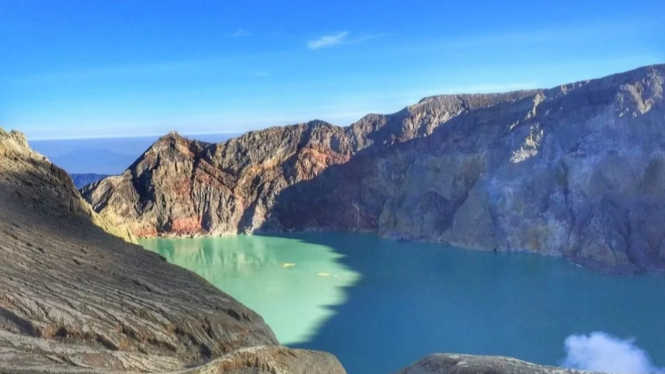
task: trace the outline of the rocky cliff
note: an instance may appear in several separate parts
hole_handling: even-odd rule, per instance
[[[416,138],[428,136],[440,125],[465,112],[527,97],[529,91],[497,95],[465,95],[432,97],[392,115],[369,115],[349,127],[343,128],[319,121],[252,132],[223,143],[211,144],[186,139],[173,132],[161,138],[121,175],[107,178],[84,189],[82,193],[99,214],[119,226],[127,227],[139,237],[193,235],[197,234],[216,235],[254,232],[262,227],[273,208],[276,198],[285,188],[314,178],[330,166],[347,163],[354,155],[363,150],[368,152],[381,149]]]
[[[167,263],[164,259],[133,244],[107,233],[112,227],[94,212],[80,196],[68,175],[42,156],[30,150],[24,136],[16,132],[7,133],[0,129],[0,373],[75,373],[168,372],[188,369],[190,373],[216,372],[301,373],[307,368],[317,367],[321,373],[340,374],[345,371],[333,356],[309,351],[293,351],[279,347],[273,333],[258,315],[192,273]]]
[[[564,256],[577,264],[612,273],[665,270],[665,233],[659,224],[665,220],[665,110],[663,98],[664,64],[595,80],[575,83],[533,93],[520,100],[503,102],[459,114],[428,136],[400,144],[369,154],[359,154],[348,163],[330,168],[313,180],[295,185],[281,193],[275,204],[268,228],[283,230],[322,228],[341,230],[368,230],[392,238],[446,242],[463,247],[494,251],[527,251]]]
[[[439,96],[424,100],[391,116],[371,115],[344,129],[320,122],[257,131],[221,144],[204,144],[171,134],[161,139],[121,176],[108,178],[85,189],[84,196],[102,216],[140,236],[208,234],[319,229],[367,231],[394,238],[445,242],[469,248],[496,251],[527,251],[564,256],[577,263],[614,274],[665,270],[665,235],[659,224],[665,217],[665,109],[663,105],[664,65],[657,65],[594,80],[564,85],[550,89],[492,95]]]

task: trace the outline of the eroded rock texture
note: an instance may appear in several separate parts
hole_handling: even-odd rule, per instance
[[[665,233],[660,226],[665,219],[665,109],[663,99],[664,64],[590,81],[571,84],[537,92],[524,98],[464,112],[439,127],[431,136],[396,145],[370,154],[360,153],[347,164],[331,167],[314,180],[296,185],[280,194],[274,209],[272,221],[277,229],[296,229],[321,228],[376,231],[385,237],[446,242],[468,248],[499,251],[523,250],[566,257],[579,264],[612,273],[665,270]]]
[[[287,187],[312,179],[332,165],[345,164],[361,150],[372,151],[431,134],[438,126],[467,111],[529,96],[529,91],[497,95],[465,95],[432,97],[392,115],[369,115],[349,127],[342,128],[320,121],[250,132],[238,138],[217,144],[209,144],[186,139],[173,132],[159,140],[120,176],[109,177],[84,189],[82,194],[102,216],[119,226],[127,227],[139,237],[193,235],[198,234],[215,235],[253,232],[263,227],[274,206],[276,197]]]
[[[449,354],[436,354],[426,357],[395,374],[593,374],[589,372],[536,365],[510,358],[503,357],[477,356]]]
[[[210,359],[236,357],[238,369],[253,357],[255,363],[265,363],[264,367],[281,367],[284,373],[302,373],[289,357],[301,357],[312,365],[320,361],[326,367],[333,367],[336,360],[329,355],[270,346],[278,344],[271,330],[258,315],[192,273],[169,264],[157,255],[104,231],[112,228],[83,201],[68,175],[40,155],[30,150],[24,137],[18,132],[6,133],[0,129],[0,372],[16,373],[75,372],[172,372],[207,363],[197,372],[216,372]],[[344,373],[340,368],[321,372]],[[256,346],[268,346],[252,351],[245,349]]]
[[[371,115],[344,129],[320,122],[252,132],[222,144],[203,144],[171,134],[161,139],[121,176],[108,178],[86,189],[84,196],[102,216],[140,236],[205,234],[322,229],[374,232],[392,238],[446,242],[468,248],[499,251],[528,251],[564,256],[577,263],[614,274],[665,270],[665,233],[660,224],[665,218],[665,168],[663,88],[664,65],[656,65],[599,79],[542,90],[504,94],[432,97],[391,116]]]

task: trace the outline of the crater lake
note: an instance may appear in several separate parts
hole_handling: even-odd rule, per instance
[[[500,253],[472,251],[439,244],[389,241],[371,235],[340,233],[306,233],[280,236],[245,235],[211,238],[141,240],[143,246],[162,255],[170,262],[195,272],[264,317],[282,344],[290,347],[323,350],[335,354],[351,374],[383,374],[393,372],[428,354],[439,352],[510,356],[540,364],[561,365],[565,357],[564,342],[570,335],[602,332],[623,339],[633,339],[634,344],[650,354],[655,365],[665,366],[665,278],[659,274],[624,277],[609,276],[578,267],[561,258],[525,253]]]

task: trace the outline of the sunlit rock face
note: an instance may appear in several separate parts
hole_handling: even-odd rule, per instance
[[[90,206],[81,197],[72,180],[66,172],[50,162],[47,158],[31,149],[24,134],[17,131],[7,132],[0,127],[0,182],[16,190],[20,198],[27,198],[32,200],[31,207],[39,209],[43,212],[51,211],[57,214],[62,210],[77,218],[89,220],[93,224],[116,236],[120,237],[132,243],[135,239],[128,231],[116,227],[93,211]],[[2,197],[11,198],[10,194]]]
[[[665,235],[659,224],[665,217],[665,183],[663,81],[665,66],[657,65],[594,80],[569,84],[551,89],[495,95],[434,96],[391,116],[371,115],[344,129],[320,122],[252,132],[223,144],[202,144],[172,134],[160,140],[121,176],[108,178],[86,189],[84,196],[102,216],[140,236],[211,234],[264,231],[319,230],[325,229],[375,232],[385,237],[447,242],[468,248],[502,251],[528,251],[565,256],[578,264],[613,273],[665,270]]]
[[[186,139],[173,132],[161,138],[121,175],[107,178],[84,189],[82,193],[100,215],[122,227],[127,227],[138,237],[206,235],[217,235],[254,232],[264,228],[278,196],[285,188],[315,178],[330,166],[347,163],[357,152],[381,149],[419,137],[427,136],[444,123],[467,111],[529,96],[529,91],[497,95],[464,95],[431,97],[392,115],[368,115],[350,127],[339,127],[320,121],[250,132],[238,138],[214,145]]]

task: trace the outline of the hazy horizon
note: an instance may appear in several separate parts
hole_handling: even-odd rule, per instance
[[[30,145],[34,150],[47,157],[55,164],[72,174],[90,174],[115,175],[120,174],[138,158],[160,137],[165,134],[150,136],[118,137],[97,138],[69,139],[28,140]],[[235,137],[240,134],[199,134],[186,137],[206,142],[215,143]]]
[[[392,115],[407,107],[416,104],[422,100],[432,97],[449,95],[482,94],[494,94],[543,89],[549,89],[560,85],[579,82],[577,81],[570,82],[561,82],[552,86],[542,87],[527,87],[519,89],[478,91],[466,92],[458,92],[444,93],[425,96],[411,103],[405,104],[399,109],[386,112],[368,112],[348,123],[335,123],[317,118],[312,118],[304,121],[275,124],[268,124],[258,127],[252,127],[242,132],[216,132],[212,131],[208,132],[191,133],[186,130],[182,131],[178,129],[167,129],[160,133],[140,134],[115,134],[102,136],[96,135],[85,135],[81,136],[71,135],[71,137],[38,138],[28,139],[37,142],[65,141],[108,140],[147,138],[158,138],[174,131],[185,137],[198,140],[202,140],[207,137],[222,136],[237,137],[247,132],[265,129],[272,127],[276,127],[294,125],[318,120],[328,122],[337,126],[349,126],[362,119],[365,115],[371,114]],[[601,78],[605,76],[626,72],[648,66],[665,64],[665,62],[659,62],[659,63],[637,66],[633,68],[606,74],[607,75],[590,77],[579,81],[590,80]],[[9,128],[5,130],[11,130],[15,128]]]
[[[660,40],[665,25],[655,14],[665,14],[665,4],[655,0],[640,0],[627,11],[624,4],[594,0],[583,2],[567,0],[552,4],[526,2],[465,4],[445,1],[358,3],[346,0],[332,4],[299,0],[285,5],[263,0],[244,2],[196,2],[162,1],[159,7],[143,2],[37,1],[0,1],[0,44],[6,57],[0,63],[0,127],[21,130],[31,139],[114,138],[164,134],[173,129],[183,134],[240,133],[261,128],[305,122],[316,118],[338,125],[348,125],[368,113],[392,113],[429,95],[496,92],[549,87],[635,69],[641,66],[665,62],[665,48]]]

